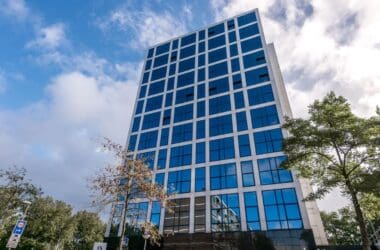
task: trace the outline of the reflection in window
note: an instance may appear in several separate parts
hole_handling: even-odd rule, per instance
[[[234,144],[232,136],[227,138],[224,138],[210,141],[210,161],[216,161],[234,158],[235,157],[234,148]]]
[[[274,105],[270,105],[272,106],[267,106],[262,108],[254,109],[251,110],[251,114],[252,124],[253,128],[257,128],[278,124],[279,122],[276,106]]]
[[[249,231],[253,231],[260,230],[260,223],[258,207],[257,201],[256,192],[247,192],[245,193],[244,194],[244,198],[245,208],[246,214],[247,228]]]
[[[250,146],[249,137],[248,135],[240,135],[238,136],[239,148],[239,153],[240,157],[250,156],[251,154]]]
[[[203,142],[201,142],[196,144],[196,161],[197,165],[199,163],[204,163],[205,161],[206,154],[205,149],[205,143]]]
[[[154,201],[152,202],[151,215],[151,220],[150,218],[151,223],[155,225],[158,229],[160,224],[161,206],[159,201]]]
[[[262,103],[274,101],[274,98],[271,86],[270,84],[260,87],[251,89],[248,90],[248,94],[249,104],[252,105],[257,105]]]
[[[167,153],[167,149],[163,149],[159,150],[157,166],[157,169],[164,169],[166,165]]]
[[[219,97],[213,98],[209,100],[209,113],[210,115],[220,113],[231,110],[230,96],[229,95],[225,95]]]
[[[231,231],[241,231],[240,218],[240,214],[238,194],[222,194],[220,195],[211,196],[211,228],[212,232]]]
[[[170,163],[169,167],[175,167],[179,166],[190,165],[191,164],[192,154],[192,145],[190,144],[188,145],[173,147],[171,148]]]
[[[155,151],[149,151],[151,152],[146,152],[140,153],[136,155],[136,159],[139,159],[143,161],[149,169],[153,169],[153,167],[155,159]]]
[[[206,211],[205,204],[205,198],[204,196],[202,197],[195,197],[194,216],[194,231],[197,232],[205,232],[206,227],[205,226],[205,209]]]
[[[196,168],[195,171],[195,192],[200,192],[205,191],[205,168],[203,167],[199,168]]]
[[[242,162],[241,163],[241,169],[243,186],[246,187],[250,186],[254,186],[255,185],[254,178],[253,166],[252,161],[244,161]]]
[[[158,131],[156,130],[157,131],[146,132],[141,134],[140,137],[138,148],[140,150],[156,147],[157,141]]]
[[[280,167],[281,163],[287,158],[284,156],[279,156],[281,157],[276,157],[260,159],[258,161],[258,165],[260,176],[260,181],[262,185],[272,184],[279,183],[284,183],[291,182],[293,181],[291,173],[291,171]]]
[[[178,193],[186,193],[190,192],[191,176],[191,169],[186,169],[188,170],[175,171],[169,172],[168,179],[167,189],[169,194]]]
[[[220,117],[211,118],[209,122],[210,122],[209,132],[210,137],[213,136],[215,136],[223,134],[227,134],[232,132],[232,117],[230,113],[229,115],[219,116]]]
[[[259,132],[254,133],[254,137],[256,152],[257,155],[262,154],[268,153],[277,152],[282,150],[282,142],[283,138],[281,129],[280,128],[276,129]]]
[[[173,127],[173,133],[172,140],[172,144],[178,143],[186,141],[192,140],[192,130],[193,124],[191,123],[186,123],[188,124],[178,125]]]
[[[129,203],[128,206],[126,218],[126,223],[135,227],[137,227],[141,226],[141,224],[145,222],[147,218],[148,202],[142,202],[138,203]]]
[[[210,189],[213,190],[235,188],[237,187],[237,183],[236,168],[234,163],[230,163],[232,164],[226,164],[220,165],[210,166]]]
[[[157,185],[164,186],[164,183],[165,173],[156,173],[155,178],[155,182]]]
[[[173,209],[174,213],[170,213],[168,208],[165,211],[164,226],[164,233],[185,233],[189,232],[189,226],[190,204],[190,199],[188,198],[184,198],[182,199],[178,199],[170,200],[172,201],[170,202],[175,204],[171,206],[170,207],[172,211]]]

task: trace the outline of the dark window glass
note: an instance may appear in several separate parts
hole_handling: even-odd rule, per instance
[[[157,141],[158,132],[158,130],[149,132],[141,133],[139,142],[138,149],[141,150],[156,147]]]
[[[179,73],[186,71],[190,69],[194,69],[195,65],[195,57],[193,57],[191,58],[186,60],[180,61],[179,66],[179,70],[178,74]]]
[[[241,48],[243,53],[254,50],[261,48],[262,48],[262,44],[261,39],[260,37],[255,37],[241,42]]]
[[[235,28],[234,20],[230,20],[227,22],[228,30],[231,30]]]
[[[164,186],[164,183],[165,173],[157,173],[155,176],[155,183],[161,186]]]
[[[171,76],[175,74],[176,70],[176,64],[171,64],[169,70],[169,76]]]
[[[225,61],[223,62],[209,66],[209,79],[224,75],[228,74],[228,69],[227,62]]]
[[[197,139],[200,139],[205,138],[205,121],[203,120],[199,121],[197,121],[197,128],[196,135]]]
[[[146,93],[147,86],[145,85],[146,86],[141,86],[139,96],[139,98],[141,98],[145,97]]]
[[[260,225],[260,221],[257,201],[256,192],[248,192],[244,193],[244,198],[246,215],[247,229],[250,231],[257,231],[261,229]]]
[[[154,81],[162,78],[166,76],[167,67],[165,65],[164,67],[158,68],[154,70],[153,70],[151,78],[151,81]]]
[[[187,105],[186,105],[178,107],[175,108],[174,123],[183,121],[188,120],[193,118],[193,104],[189,104]]]
[[[211,206],[210,204],[211,212],[211,232],[234,231],[241,231],[240,219],[240,215],[239,200],[238,194],[221,194],[219,195],[211,196]]]
[[[208,54],[208,63],[210,64],[214,62],[222,60],[227,58],[226,48],[224,47],[210,52]]]
[[[236,59],[232,59],[231,62],[231,66],[232,72],[235,72],[240,70],[239,58],[234,58]]]
[[[269,81],[269,75],[267,67],[266,68],[265,66],[260,68],[248,71],[247,70],[245,74],[246,76],[246,80],[247,86],[253,85],[264,82]]]
[[[239,149],[240,157],[250,156],[251,154],[250,146],[249,137],[248,135],[239,135],[238,137],[239,145]]]
[[[161,56],[155,57],[154,62],[154,68],[167,64],[168,60],[168,54],[166,54]]]
[[[174,51],[171,53],[170,62],[173,62],[177,60],[177,51]]]
[[[238,51],[237,44],[234,44],[230,45],[230,57],[234,57],[234,56],[238,55]]]
[[[140,100],[142,101],[138,101],[136,108],[136,114],[140,114],[142,111],[144,103],[144,100]]]
[[[243,92],[236,92],[235,94],[234,92],[235,105],[235,109],[239,109],[244,107],[245,106],[244,101],[244,99]]]
[[[164,44],[157,47],[156,50],[156,56],[164,53],[169,51],[170,46],[170,42],[165,44]]]
[[[161,94],[160,96],[152,97],[147,100],[147,103],[145,108],[145,112],[151,111],[154,110],[161,109],[162,105],[162,101],[163,97]]]
[[[230,113],[229,115],[225,115],[213,118],[210,119],[209,124],[209,133],[210,137],[219,135],[224,134],[232,133],[232,117]]]
[[[189,88],[178,90],[176,93],[176,104],[185,103],[185,102],[192,101],[194,98],[194,87],[189,87]]]
[[[223,35],[216,37],[209,40],[208,41],[208,48],[209,50],[222,46],[226,44],[225,37],[226,36]]]
[[[154,52],[154,48],[150,48],[152,49],[149,49],[148,54],[148,58],[152,57]]]
[[[132,132],[138,131],[140,126],[141,117],[135,117],[133,121],[132,130]]]
[[[152,60],[147,60],[146,63],[145,67],[145,71],[150,69],[152,64]]]
[[[262,103],[274,101],[274,98],[271,86],[270,84],[266,85],[261,87],[255,88],[248,90],[248,94],[249,104],[252,105],[257,105]]]
[[[205,80],[205,68],[202,68],[198,70],[198,82],[201,82]]]
[[[165,107],[168,107],[172,105],[173,97],[173,93],[171,92],[169,93],[167,93],[166,96],[165,103]]]
[[[236,89],[242,88],[242,81],[240,73],[238,74],[233,75],[233,88]]]
[[[154,201],[152,202],[151,217],[150,222],[157,227],[161,226],[160,225],[160,224],[161,206],[159,201]]]
[[[256,23],[252,25],[250,25],[240,29],[239,31],[240,37],[240,39],[242,39],[258,34],[259,32],[257,23]]]
[[[274,105],[256,109],[252,109],[251,111],[251,115],[252,123],[253,128],[257,128],[267,126],[278,124],[279,122],[276,106]]]
[[[166,146],[168,144],[169,134],[169,128],[163,128],[161,131],[160,147],[161,146]]]
[[[199,44],[198,53],[201,53],[205,51],[205,42],[200,42]]]
[[[147,83],[149,79],[149,72],[145,72],[143,76],[143,79],[142,84]]]
[[[168,179],[168,187],[167,189],[169,194],[178,193],[186,193],[190,192],[191,176],[191,169],[186,169],[188,170],[175,171],[169,172]]]
[[[190,71],[192,72],[185,73],[181,75],[178,76],[177,84],[177,88],[184,86],[189,85],[194,83],[194,71]]]
[[[169,167],[175,167],[189,165],[191,164],[192,154],[192,145],[191,144],[187,145],[174,147],[171,148],[170,162]]]
[[[208,28],[208,37],[211,37],[224,32],[224,23],[220,23],[222,24],[219,24],[215,26]]]
[[[197,118],[204,117],[205,115],[205,101],[201,101],[197,103]]]
[[[198,58],[198,67],[204,66],[205,64],[205,54],[200,54]]]
[[[243,112],[236,113],[237,125],[237,130],[239,131],[243,131],[248,129],[247,124],[246,114],[245,111],[241,111]]]
[[[167,149],[161,149],[163,150],[159,150],[157,165],[157,169],[164,169],[166,165],[167,153]],[[163,185],[163,184],[164,183],[160,184]]]
[[[198,92],[197,99],[204,98],[205,96],[205,84],[201,84],[197,86]]]
[[[170,205],[170,209],[166,209],[165,211],[164,224],[164,229],[163,229],[165,234],[182,233],[188,233],[189,231],[190,199],[188,198],[184,198],[182,199],[177,199],[171,200],[173,205]]]
[[[297,201],[296,192],[294,188],[289,188],[287,189],[270,190],[262,191],[266,221],[268,230],[283,229],[299,229],[303,228],[301,216]]]
[[[242,163],[241,161],[241,166],[242,182],[244,187],[253,186],[255,185],[254,178],[253,166],[252,161],[243,161]]]
[[[205,30],[201,30],[200,32],[199,30],[199,40],[204,40],[205,38]]]
[[[175,39],[172,43],[172,48],[173,50],[178,48],[178,38],[176,41]]]
[[[210,166],[210,189],[213,190],[224,189],[235,188],[237,187],[237,183],[236,168],[234,163],[230,163],[232,164],[227,164],[212,166]]]
[[[197,165],[199,163],[204,163],[205,161],[205,143],[203,142],[201,142],[196,144],[196,161]]]
[[[235,156],[234,148],[233,137],[230,137],[226,138],[218,139],[210,141],[210,161],[216,161],[234,158]]]
[[[224,96],[213,98],[209,100],[209,113],[210,115],[219,113],[232,110],[231,109],[231,106],[230,99],[229,95],[224,95]]]
[[[281,156],[279,157],[275,157],[260,159],[256,162],[258,162],[258,166],[260,177],[260,181],[262,185],[281,183],[285,183],[292,182],[293,180],[291,173],[289,170],[281,168],[281,164],[286,158],[285,156]]]
[[[153,167],[155,159],[155,151],[152,151],[148,152],[140,153],[136,155],[136,159],[142,160],[148,167],[149,169],[153,169]]]
[[[228,34],[230,44],[231,43],[235,42],[236,40],[236,35],[235,31],[230,32]]]
[[[172,90],[174,87],[174,77],[172,77],[168,79],[167,90]]]
[[[151,114],[148,114],[144,115],[144,117],[142,125],[142,130],[158,127],[160,122],[161,111],[157,112]]]
[[[265,56],[265,55],[263,51],[264,50],[260,50],[260,51],[250,54],[243,56],[243,58],[244,68],[248,68],[252,67],[266,63]]]
[[[281,129],[279,128],[277,129],[270,130],[259,132],[254,133],[255,146],[257,155],[281,151],[282,149],[282,142],[283,138]]]
[[[195,171],[195,190],[196,192],[200,192],[205,191],[205,168],[203,167],[199,168],[196,168]]]
[[[171,118],[171,111],[172,110],[168,109],[164,111],[163,121],[162,123],[163,125],[167,125],[170,124]]]
[[[149,96],[152,95],[163,92],[165,87],[165,80],[161,80],[163,81],[154,82],[156,83],[151,83],[149,86],[149,90],[148,94]]]
[[[221,93],[230,91],[229,90],[229,82],[228,77],[225,77],[220,79],[212,81],[209,82],[209,96],[215,95]]]
[[[195,53],[195,45],[193,45],[188,47],[187,47],[180,50],[180,59],[186,58],[190,56],[193,56]]]
[[[181,41],[181,47],[183,47],[190,44],[194,43],[196,39],[196,33],[195,33],[188,35],[182,38]]]
[[[247,14],[243,16],[238,17],[238,25],[241,26],[245,25],[246,24],[251,23],[256,21],[256,17],[255,13],[251,13]]]
[[[192,132],[193,124],[191,123],[187,123],[189,124],[179,125],[173,127],[172,144],[188,141],[192,140]]]
[[[134,135],[130,136],[128,148],[129,151],[134,151],[136,146],[137,139],[137,135]]]

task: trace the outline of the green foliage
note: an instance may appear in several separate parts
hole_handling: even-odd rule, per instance
[[[272,240],[265,235],[261,233],[256,233],[254,238],[254,242],[255,248],[257,250],[275,250],[275,248],[273,244]]]

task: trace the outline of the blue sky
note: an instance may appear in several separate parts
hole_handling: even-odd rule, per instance
[[[77,209],[88,208],[90,199],[85,180],[100,167],[110,161],[108,157],[98,151],[94,139],[100,136],[106,136],[121,144],[125,143],[143,58],[147,47],[209,24],[254,8],[259,8],[267,41],[275,44],[292,106],[295,116],[305,117],[308,103],[332,90],[347,97],[356,113],[363,116],[372,115],[380,99],[380,18],[377,12],[380,8],[379,0],[351,0],[317,1],[295,0],[213,0],[182,1],[178,0],[124,1],[101,0],[87,1],[46,1],[0,0],[0,155],[1,169],[15,164],[27,168],[30,178],[48,194],[71,203]],[[333,195],[318,204],[324,209],[335,209],[345,202]]]

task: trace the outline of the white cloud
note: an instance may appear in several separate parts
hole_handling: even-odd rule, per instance
[[[53,50],[58,48],[63,45],[67,44],[68,41],[66,40],[65,31],[65,27],[63,23],[57,23],[49,26],[41,27],[40,27],[36,35],[37,37],[33,40],[27,43],[26,46],[28,48],[36,48],[46,50]]]
[[[1,8],[0,7],[0,12],[2,15],[14,18],[17,20],[25,20],[25,18],[29,15],[30,11],[26,5],[24,0],[0,0],[0,4]]]

